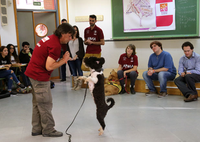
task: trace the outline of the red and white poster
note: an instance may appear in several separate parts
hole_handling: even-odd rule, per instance
[[[123,0],[123,4],[124,32],[138,32],[145,31],[143,32],[150,31],[158,31],[171,30],[175,30],[175,0]]]

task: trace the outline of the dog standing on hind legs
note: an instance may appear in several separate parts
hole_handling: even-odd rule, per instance
[[[106,115],[108,110],[114,106],[115,102],[113,98],[108,98],[105,102],[104,84],[104,77],[102,69],[102,65],[103,65],[105,61],[104,58],[91,57],[87,58],[87,56],[84,60],[85,65],[90,68],[91,73],[89,77],[84,76],[77,78],[84,80],[85,83],[88,83],[89,87],[89,89],[94,98],[94,101],[96,105],[96,115],[97,119],[101,126],[99,130],[99,135],[102,135],[104,131],[106,125],[104,119]],[[107,104],[108,102],[112,102],[109,105]],[[106,102],[107,100],[107,103]]]

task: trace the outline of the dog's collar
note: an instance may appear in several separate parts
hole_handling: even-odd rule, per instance
[[[101,73],[102,72],[103,74],[103,69],[102,68],[95,70],[96,69],[91,69],[91,73],[89,75],[90,77],[92,73],[97,72]]]
[[[91,69],[91,72],[100,72],[104,70],[101,68],[100,69],[96,69],[95,71],[95,69]]]

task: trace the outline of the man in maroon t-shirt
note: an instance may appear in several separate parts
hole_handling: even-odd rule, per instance
[[[86,53],[84,57],[84,58],[87,57],[95,56],[96,57],[101,57],[101,45],[104,45],[105,44],[104,39],[104,35],[102,29],[95,25],[96,21],[97,23],[96,16],[94,15],[90,15],[89,18],[90,27],[86,28],[84,32],[84,36],[85,40],[84,39],[84,43],[86,46],[87,44]],[[89,71],[89,68],[85,67],[84,62],[81,67],[82,70],[85,71]]]
[[[31,82],[33,90],[32,93],[33,97],[32,101],[33,105],[32,118],[32,136],[42,135],[45,137],[59,137],[63,135],[63,133],[55,130],[54,128],[55,124],[51,111],[52,111],[52,98],[50,88],[50,83],[49,79],[53,70],[59,67],[67,62],[70,56],[68,51],[63,56],[63,58],[59,60],[61,51],[61,44],[67,44],[70,39],[71,41],[72,37],[72,36],[75,32],[72,26],[67,23],[62,23],[64,24],[59,25],[57,29],[55,30],[54,34],[49,36],[45,37],[38,42],[34,49],[31,60],[30,61],[25,72],[25,73],[29,78]]]

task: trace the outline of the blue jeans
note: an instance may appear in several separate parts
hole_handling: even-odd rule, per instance
[[[13,79],[17,84],[21,82],[19,81],[14,73],[14,70],[12,74],[11,71],[12,70],[1,70],[0,73],[0,78],[6,78],[8,81],[7,88],[8,86],[8,91],[11,91],[12,89],[12,87]]]
[[[62,80],[66,80],[66,64],[63,64],[61,67],[61,78]]]
[[[174,80],[174,79],[176,75],[177,74],[173,74],[167,71],[162,71],[158,73],[153,73],[152,76],[148,76],[147,73],[149,71],[145,71],[144,73],[143,71],[143,77],[150,91],[156,92],[156,89],[154,85],[152,80],[158,80],[160,84],[160,92],[167,92],[166,85],[168,80]]]
[[[68,64],[71,70],[71,72],[73,76],[77,76],[77,71],[79,76],[83,76],[83,71],[81,69],[82,60],[78,59],[72,61],[68,61]]]
[[[31,83],[29,79],[24,73],[26,71],[26,67],[22,67],[21,69],[20,76],[22,77],[23,81],[23,82],[26,87],[31,86]]]

